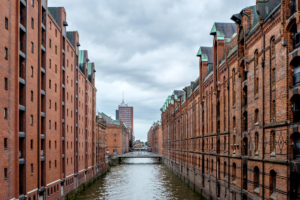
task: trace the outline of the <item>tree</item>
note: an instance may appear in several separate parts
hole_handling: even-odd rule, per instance
[[[148,142],[145,142],[145,145],[148,146]]]

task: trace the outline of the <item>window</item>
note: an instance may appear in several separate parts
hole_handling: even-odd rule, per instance
[[[8,90],[8,78],[4,78],[4,86],[5,90]]]
[[[236,180],[236,165],[237,164],[233,163],[232,170],[232,180],[234,184]]]
[[[51,109],[51,100],[49,100],[49,109]]]
[[[258,123],[259,119],[259,110],[257,108],[255,111],[255,121],[254,119],[255,123],[259,124]]]
[[[55,103],[55,111],[57,111],[57,103]]]
[[[49,59],[49,68],[51,68],[51,59]]]
[[[31,140],[30,145],[31,150],[33,150],[33,140]]]
[[[57,54],[57,46],[55,46],[55,54]]]
[[[276,113],[276,103],[274,99],[273,101],[272,108],[273,106],[272,113],[273,121],[275,121]]]
[[[8,19],[9,18],[5,17],[5,27],[8,31]]]
[[[31,164],[31,168],[30,169],[32,175],[33,173],[33,164]]]
[[[57,92],[57,84],[55,84],[55,92]]]
[[[260,79],[256,78],[255,83],[255,94],[258,94],[259,90],[259,80]]]
[[[55,150],[57,147],[57,142],[55,140]]]
[[[271,172],[270,170],[270,185],[269,187],[271,196],[270,194],[270,198],[273,198],[273,200],[276,196],[276,173],[273,169]]]
[[[31,22],[31,28],[34,29],[34,19],[32,17]]]
[[[31,115],[30,118],[30,125],[33,126],[33,115]]]
[[[33,77],[33,67],[31,67],[31,77]]]
[[[51,129],[51,120],[49,120],[49,129]]]
[[[55,29],[55,35],[57,38],[57,29]]]
[[[4,149],[8,149],[8,139],[6,138],[4,138]]]
[[[258,188],[259,186],[259,168],[256,166],[254,169],[254,189]]]
[[[276,143],[275,131],[272,131],[270,134],[270,151],[271,153],[275,153]]]
[[[7,119],[7,116],[8,112],[7,114],[7,108],[4,108],[4,119]]]
[[[51,150],[51,139],[49,142],[49,150]]]
[[[55,168],[57,168],[57,160],[55,160]],[[54,188],[55,188],[55,187],[54,186]]]
[[[224,162],[224,179],[226,179],[226,175],[227,167],[226,162]]]
[[[57,123],[55,121],[55,130],[57,130]]]
[[[33,91],[31,91],[31,102],[33,102]]]
[[[55,73],[57,73],[57,65],[55,65]]]
[[[33,8],[34,6],[34,0],[31,0],[31,4]]]
[[[274,88],[276,84],[276,73],[275,68],[273,68],[272,73],[272,87]]]
[[[235,130],[236,126],[236,119],[237,118],[233,117],[233,127]]]
[[[51,80],[49,80],[49,89],[51,89]]]
[[[50,31],[52,27],[52,23],[50,22],[49,22],[49,27]]]
[[[31,53],[34,53],[34,44],[35,43],[31,42]]]
[[[8,176],[7,172],[7,168],[4,168],[4,178],[6,181],[8,177],[7,174]]]
[[[259,136],[257,132],[255,134],[255,150],[254,148],[255,152],[255,154],[258,150]]]
[[[271,49],[271,55],[274,56],[275,56],[275,37],[272,37],[271,40],[271,45],[270,43]]]
[[[5,59],[8,60],[8,48],[5,48]]]
[[[49,161],[49,170],[51,170],[51,161]]]

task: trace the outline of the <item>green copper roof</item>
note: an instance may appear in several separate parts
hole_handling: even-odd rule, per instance
[[[80,50],[79,53],[78,64],[79,62],[79,68],[83,73],[84,71],[85,57],[85,51],[84,50]]]
[[[202,57],[202,61],[205,62],[205,61],[208,62],[208,55],[206,53],[202,52],[202,47],[200,47],[198,51],[197,56],[200,57],[201,56]]]

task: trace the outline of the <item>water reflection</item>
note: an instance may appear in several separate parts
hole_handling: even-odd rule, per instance
[[[200,197],[196,194],[186,185],[163,165],[161,164],[154,164],[158,160],[151,158],[131,158],[122,160],[122,164],[112,168],[110,172],[99,180],[93,185],[76,198],[76,200],[92,200],[96,199],[115,200],[122,200],[126,199],[135,200],[166,200],[189,200],[200,199]]]

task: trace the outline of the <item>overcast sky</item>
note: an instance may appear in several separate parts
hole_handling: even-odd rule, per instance
[[[198,64],[199,60],[196,54],[200,46],[212,46],[212,38],[209,34],[214,22],[231,22],[230,17],[245,7],[255,5],[256,0],[48,0],[49,7],[65,7],[67,13],[68,31],[79,30],[81,50],[88,50],[90,61],[96,64],[97,111],[104,112],[115,119],[115,111],[122,100],[122,92],[125,92],[125,103],[134,107],[134,130],[136,139],[147,140],[147,133],[153,122],[159,120],[161,116],[160,110],[166,98],[176,89],[181,89],[188,85],[199,76]]]

